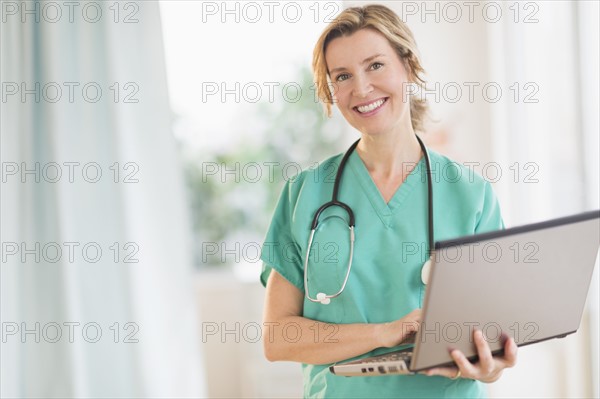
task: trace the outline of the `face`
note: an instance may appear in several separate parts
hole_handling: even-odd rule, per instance
[[[370,29],[362,29],[349,36],[340,37],[333,40],[327,45],[325,57],[329,74],[334,88],[334,101],[347,121],[355,128],[364,134],[376,135],[400,133],[405,129],[412,130],[409,101],[405,94],[407,90],[408,74],[405,66],[387,40],[381,33]]]

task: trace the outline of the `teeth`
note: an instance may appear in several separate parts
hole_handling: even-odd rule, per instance
[[[364,113],[370,112],[379,107],[385,102],[383,99],[382,99],[366,106],[362,106],[358,107],[357,108],[359,112]]]

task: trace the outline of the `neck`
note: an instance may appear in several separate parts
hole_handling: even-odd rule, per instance
[[[421,147],[415,135],[414,131],[411,129],[402,134],[390,135],[369,135],[363,134],[361,140],[356,148],[358,154],[363,161],[369,172],[384,178],[391,178],[405,175],[408,171],[412,170],[419,161],[422,155]]]

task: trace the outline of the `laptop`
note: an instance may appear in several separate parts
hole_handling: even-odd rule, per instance
[[[494,355],[502,354],[505,341],[502,332],[512,336],[519,347],[555,338],[562,338],[578,331],[600,244],[600,209],[590,212],[502,230],[436,242],[433,253],[433,262],[424,302],[420,329],[414,336],[414,346],[371,357],[334,364],[329,368],[332,373],[342,376],[370,376],[396,374],[411,374],[434,367],[455,365],[449,353],[454,348],[460,349],[472,362],[478,358],[473,338],[473,329],[481,329]]]

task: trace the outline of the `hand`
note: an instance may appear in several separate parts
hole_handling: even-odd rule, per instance
[[[430,376],[435,375],[439,375],[454,379],[458,375],[462,378],[466,378],[475,379],[483,382],[490,383],[499,379],[502,373],[505,368],[513,367],[516,363],[517,357],[517,346],[512,337],[508,337],[504,345],[504,356],[492,356],[490,348],[481,330],[475,330],[473,335],[479,358],[476,363],[471,363],[460,350],[456,349],[451,352],[451,356],[458,367],[441,367],[430,369],[420,373]]]
[[[385,347],[393,347],[399,345],[407,338],[411,335],[417,332],[420,326],[422,309],[415,309],[400,319],[380,325],[380,329],[378,333],[378,337],[380,342],[380,346]]]

